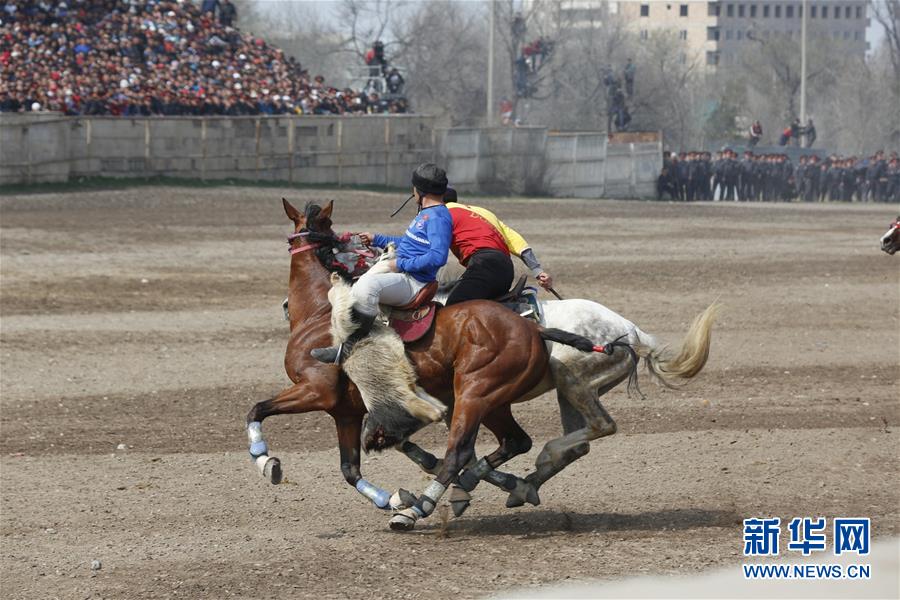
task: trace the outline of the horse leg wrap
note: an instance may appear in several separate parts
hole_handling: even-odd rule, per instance
[[[248,438],[250,443],[249,452],[251,459],[255,464],[261,476],[267,479],[274,484],[280,483],[282,478],[282,473],[279,459],[268,456],[268,447],[262,436],[261,423],[257,421],[252,421],[247,426],[247,430]]]
[[[416,504],[413,508],[420,518],[429,516],[435,509],[438,502],[446,490],[446,487],[437,481],[432,481],[423,493],[419,498]]]
[[[486,480],[497,487],[510,491],[515,489],[517,485],[517,479],[514,475],[492,470],[486,474],[485,479]]]
[[[411,460],[422,468],[423,471],[430,474],[436,474],[440,467],[441,461],[431,454],[415,444],[408,441],[402,444],[400,448],[401,452],[407,456]]]
[[[485,458],[481,458],[473,467],[466,469],[459,475],[457,484],[467,492],[473,491],[478,484],[480,480],[485,479],[492,470],[491,467]]]
[[[367,498],[377,507],[381,509],[387,509],[390,505],[391,494],[388,492],[372,484],[364,479],[360,478],[355,485],[357,491]]]
[[[250,447],[249,451],[251,456],[254,460],[264,455],[268,455],[268,450],[267,445],[263,438],[261,430],[261,423],[257,421],[254,421],[248,424],[247,429],[248,438],[250,443]]]

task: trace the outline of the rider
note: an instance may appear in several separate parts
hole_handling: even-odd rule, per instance
[[[446,305],[450,305],[468,300],[479,299],[493,299],[507,293],[513,281],[514,269],[510,254],[516,255],[525,263],[542,287],[549,289],[553,284],[552,278],[541,266],[525,239],[517,232],[498,219],[495,214],[486,209],[457,202],[457,192],[452,188],[447,188],[443,200],[452,217],[453,229],[451,250],[466,270],[448,297]]]
[[[354,344],[364,338],[370,331],[378,314],[380,304],[399,306],[409,303],[425,285],[436,280],[437,272],[447,261],[452,234],[452,219],[443,202],[443,196],[447,188],[447,178],[444,170],[432,163],[423,163],[416,168],[412,175],[413,195],[420,209],[403,236],[373,235],[366,233],[360,235],[364,243],[383,247],[391,243],[396,244],[396,258],[388,262],[389,272],[366,272],[353,286],[351,292],[354,299],[353,316],[359,327],[341,346],[313,349],[310,354],[319,361],[339,364],[349,355]]]

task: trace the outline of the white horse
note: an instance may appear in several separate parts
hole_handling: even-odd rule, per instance
[[[469,493],[480,480],[485,480],[509,493],[507,507],[520,506],[526,502],[536,505],[540,503],[538,490],[546,481],[589,451],[589,441],[616,433],[616,425],[598,399],[622,382],[636,376],[637,358],[643,358],[650,374],[659,383],[671,388],[697,375],[707,362],[711,341],[711,329],[720,305],[713,303],[695,318],[677,352],[671,352],[654,337],[611,309],[590,300],[572,299],[541,302],[545,327],[562,329],[583,336],[600,344],[608,344],[616,340],[629,346],[634,351],[616,351],[612,353],[586,353],[562,344],[550,343],[550,374],[523,401],[556,388],[564,435],[548,442],[537,457],[534,472],[524,479],[496,471],[488,458],[482,458],[463,472],[449,499],[457,517],[469,506]],[[427,472],[433,474],[440,470],[440,460],[408,441],[396,447]],[[526,435],[524,444],[511,448],[502,457],[501,463],[530,450],[531,442]],[[392,504],[397,508],[408,504],[399,493],[394,495]],[[629,380],[629,392],[634,382]]]

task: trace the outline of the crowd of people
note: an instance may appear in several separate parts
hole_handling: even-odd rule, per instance
[[[371,92],[329,87],[322,76],[311,77],[298,61],[257,37],[244,34],[233,26],[238,14],[230,0],[205,0],[199,5],[189,0],[0,0],[0,112],[57,111],[72,115],[113,115],[132,116],[165,115],[347,114],[398,113],[408,112],[406,99]]]
[[[664,153],[663,167],[657,183],[657,195],[660,200],[666,195],[677,201],[712,200],[745,201],[817,201],[900,202],[900,159],[895,151],[887,155],[882,150],[869,157],[852,157],[803,155],[795,166],[786,154],[756,154],[748,150],[739,158],[737,153],[729,149],[715,154],[703,151]]]

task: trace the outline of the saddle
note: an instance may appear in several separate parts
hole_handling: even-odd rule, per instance
[[[431,282],[422,288],[413,299],[405,305],[393,308],[390,313],[389,324],[398,334],[404,343],[411,343],[419,340],[429,332],[433,324],[435,315],[441,305],[433,300],[438,288],[438,282]],[[543,320],[540,304],[537,300],[536,290],[532,288],[526,288],[527,276],[521,276],[510,291],[494,300],[525,318],[529,318],[541,324]]]
[[[389,324],[398,334],[404,343],[414,342],[426,335],[433,325],[435,315],[439,306],[433,299],[438,289],[438,283],[434,281],[425,285],[408,304],[392,308],[389,319]]]
[[[517,281],[511,290],[506,294],[494,300],[525,318],[533,320],[539,324],[543,324],[543,312],[540,303],[537,299],[537,289],[532,287],[526,287],[527,276],[523,275]]]

